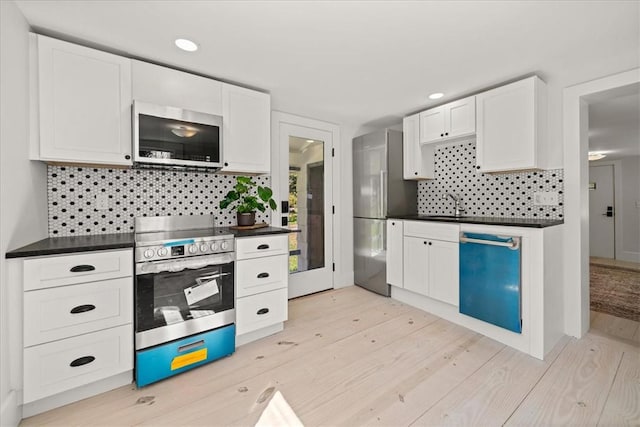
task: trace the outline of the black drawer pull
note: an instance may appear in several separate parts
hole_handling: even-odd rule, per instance
[[[77,314],[86,312],[94,310],[97,306],[90,304],[87,304],[83,305],[77,306],[71,309],[70,313],[73,314]]]
[[[200,340],[195,342],[183,345],[178,348],[178,352],[182,352],[190,350],[201,346],[205,344],[205,340]]]
[[[268,313],[269,311],[269,309],[267,308],[262,308],[257,311],[258,316],[259,315],[263,315]]]
[[[75,273],[80,272],[84,272],[93,271],[95,270],[95,266],[91,265],[79,265],[72,267],[69,271]]]
[[[269,249],[269,245],[267,244],[262,244],[257,247],[258,251],[259,250]]]
[[[265,272],[259,274],[258,273],[257,278],[267,278],[269,277],[269,273]]]
[[[71,367],[77,367],[85,365],[90,363],[94,361],[96,357],[92,356],[86,356],[75,359],[70,364]]]

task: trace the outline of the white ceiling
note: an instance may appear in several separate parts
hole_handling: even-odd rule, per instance
[[[640,96],[637,85],[633,93],[589,104],[589,151],[598,151],[607,155],[607,160],[613,160],[628,156],[640,155]]]
[[[273,109],[342,124],[380,126],[398,123],[402,116],[520,77],[536,73],[557,89],[558,104],[562,87],[638,66],[640,2],[634,1],[323,1],[311,2],[289,1],[55,1],[20,0],[16,2],[30,24],[38,32],[126,54],[270,92]],[[178,51],[172,41],[179,37],[191,38],[201,46],[195,54]],[[444,91],[445,97],[437,101],[428,101],[427,94]]]

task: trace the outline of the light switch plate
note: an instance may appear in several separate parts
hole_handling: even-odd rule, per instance
[[[558,206],[559,202],[558,197],[558,192],[552,191],[550,192],[534,192],[533,203],[535,206],[539,206],[543,205],[548,206]]]

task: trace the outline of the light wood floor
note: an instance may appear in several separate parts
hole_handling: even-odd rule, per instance
[[[305,425],[357,426],[458,425],[498,426],[503,425],[640,425],[640,346],[632,338],[618,338],[604,331],[592,331],[580,340],[564,338],[543,362],[432,315],[355,287],[350,287],[292,300],[289,305],[289,319],[283,332],[239,348],[233,356],[139,390],[128,386],[24,420],[22,425],[191,425],[195,426],[254,425],[273,392],[279,390]]]
[[[624,268],[636,271],[640,271],[640,263],[633,262],[629,261],[625,261],[607,258],[595,257],[590,257],[590,264],[599,265],[609,267],[615,267]]]

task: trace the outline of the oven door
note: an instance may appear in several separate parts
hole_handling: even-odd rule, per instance
[[[163,261],[136,263],[135,297],[136,301],[136,351],[219,327],[235,323],[234,296],[234,266],[232,254],[222,254],[193,257],[182,259]]]

